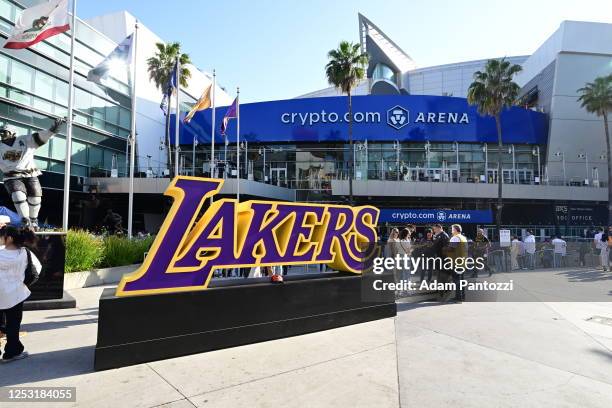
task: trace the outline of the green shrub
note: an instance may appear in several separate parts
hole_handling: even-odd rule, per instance
[[[88,232],[81,230],[70,230],[67,235],[66,240],[66,249],[65,272],[69,272],[86,271],[98,267],[101,263],[104,251],[104,244],[102,239]]]
[[[145,254],[150,248],[155,237],[149,237],[141,239],[134,239],[130,240],[124,237],[111,236],[104,238],[104,251],[101,267],[113,267],[133,264],[142,262]]]

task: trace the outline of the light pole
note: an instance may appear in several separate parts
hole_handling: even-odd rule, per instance
[[[455,142],[453,142],[455,150],[456,156],[456,160],[457,178],[457,182],[461,181],[460,180],[460,173],[459,154],[459,144],[456,140]],[[452,182],[452,178],[451,176],[451,180]]]
[[[488,145],[485,143],[482,148],[482,150],[484,154],[485,159],[484,170],[484,175],[485,183],[488,183]]]
[[[515,149],[513,143],[508,149],[508,154],[511,154],[512,156],[512,177],[511,177],[513,184],[516,184],[516,172],[515,153]]]
[[[427,166],[426,173],[426,177],[427,181],[429,181],[430,163],[430,155],[431,145],[429,141],[427,141],[425,145],[425,151]]]
[[[541,175],[540,150],[539,146],[536,146],[536,147],[532,149],[532,155],[536,156],[537,158],[537,167],[538,181],[537,179],[538,184],[541,184],[542,180],[541,179]]]
[[[401,180],[400,179],[400,157],[401,145],[399,141],[395,139],[393,146],[395,150],[396,154],[396,165],[397,181]]]
[[[266,163],[266,148],[267,147],[263,146],[258,149],[259,154],[263,156],[263,182],[266,183],[267,183]]]
[[[564,152],[559,151],[555,153],[556,158],[557,157],[561,157],[562,161],[563,180],[563,185],[566,185],[566,171],[565,156]]]
[[[588,185],[590,184],[589,175],[589,170],[588,153],[585,152],[585,153],[578,154],[578,158],[580,159],[584,159],[585,161],[586,176],[585,181],[585,185],[589,186]]]
[[[153,175],[153,172],[151,164],[151,160],[152,156],[150,155],[146,155],[147,159],[147,167],[149,174]]]
[[[158,150],[158,168],[156,174],[157,172],[157,177],[160,177],[161,167],[161,153],[165,148],[165,144],[163,140],[163,139],[160,138],[160,142]]]

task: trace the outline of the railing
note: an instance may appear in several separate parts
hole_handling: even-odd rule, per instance
[[[240,178],[300,190],[331,190],[331,181],[336,180],[349,180],[349,167],[347,162],[331,162],[269,161],[265,163],[259,161],[249,160],[247,166],[241,157]],[[469,168],[459,168],[455,165],[438,167],[402,166],[399,171],[393,167],[395,162],[380,161],[375,163],[371,162],[368,168],[358,162],[355,167],[353,181],[392,181],[417,183],[421,182],[434,183],[452,183],[497,184],[496,169],[489,168],[487,172],[474,170]],[[574,178],[562,179],[556,176],[544,178],[537,175],[531,168],[503,168],[504,176],[502,182],[507,185],[532,185],[565,186],[592,188],[606,188],[608,183],[591,179],[586,185],[584,179]],[[191,166],[191,154],[181,154],[179,174],[211,177],[209,162],[198,159],[196,168]],[[136,178],[168,178],[173,170],[148,158],[153,163],[144,170],[135,172]],[[214,177],[223,178],[236,178],[236,161],[217,160]],[[95,177],[112,177],[116,173],[111,170],[91,169]],[[119,164],[118,174],[126,174],[125,165]],[[138,162],[147,164],[147,158],[140,157]]]

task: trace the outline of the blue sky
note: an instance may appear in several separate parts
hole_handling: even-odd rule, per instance
[[[392,0],[382,1],[342,0],[283,0],[177,0],[171,1],[149,0],[79,0],[77,14],[82,19],[121,10],[128,10],[165,41],[180,41],[196,66],[207,71],[217,70],[219,82],[233,95],[237,86],[241,87],[241,101],[246,102],[289,98],[327,86],[324,74],[327,50],[336,47],[340,40],[358,41],[357,13],[361,12],[376,24],[413,58],[420,67],[497,56],[530,54],[557,28],[562,20],[586,20],[612,23],[612,0],[517,0],[508,1],[488,0]]]

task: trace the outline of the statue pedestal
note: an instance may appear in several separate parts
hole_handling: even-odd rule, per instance
[[[24,305],[24,309],[31,310],[39,308],[33,305],[33,301],[44,301],[48,305],[59,305],[64,297],[64,289],[63,291],[64,279],[65,256],[66,250],[65,243],[66,233],[54,233],[41,232],[36,234],[37,243],[33,251],[41,263],[42,269],[39,279],[31,288],[32,294],[28,299]],[[57,308],[67,308],[65,306]],[[66,305],[69,303],[61,303]]]

